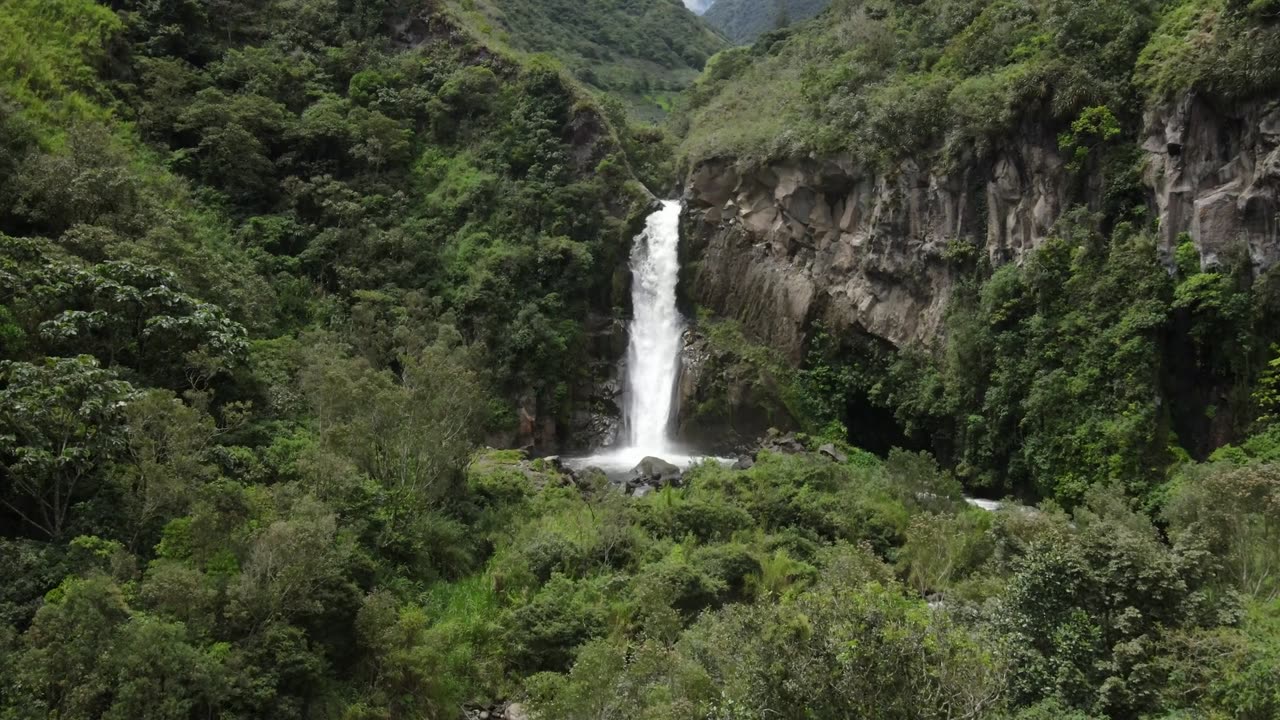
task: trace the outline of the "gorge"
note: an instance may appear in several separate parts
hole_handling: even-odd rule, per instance
[[[1148,720],[1280,718],[1280,0],[5,0],[0,5],[0,711],[2,720],[826,720]]]

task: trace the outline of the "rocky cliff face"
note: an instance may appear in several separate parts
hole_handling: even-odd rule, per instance
[[[1143,146],[1148,158],[1145,180],[1151,192],[1153,206],[1159,213],[1161,239],[1168,248],[1176,244],[1179,234],[1188,232],[1200,250],[1203,262],[1214,265],[1230,254],[1244,250],[1256,269],[1266,269],[1280,261],[1280,102],[1254,103],[1232,108],[1217,108],[1203,100],[1189,95],[1180,102],[1147,113],[1147,137]]]
[[[962,160],[945,170],[906,159],[888,172],[872,172],[845,157],[786,161],[750,171],[739,171],[731,160],[706,161],[693,169],[687,183],[683,291],[689,300],[740,321],[758,339],[800,361],[806,336],[816,321],[837,333],[864,332],[899,347],[934,344],[957,278],[952,258],[979,252],[996,263],[1019,262],[1046,238],[1062,212],[1082,200],[1075,195],[1078,182],[1067,170],[1053,131],[1028,125],[1012,136],[1019,139],[996,148],[986,160]],[[1216,262],[1235,249],[1245,249],[1258,270],[1280,261],[1278,219],[1280,184],[1280,102],[1220,108],[1191,96],[1148,114],[1145,145],[1148,202],[1159,218],[1162,244],[1171,252],[1182,232],[1190,233],[1206,262]],[[1103,190],[1095,179],[1083,199],[1098,199]]]
[[[786,430],[798,427],[783,397],[783,389],[769,367],[745,357],[733,348],[718,345],[696,326],[685,331],[677,389],[677,421],[674,434],[678,441],[701,451],[721,455],[733,455],[748,452],[771,427]]]

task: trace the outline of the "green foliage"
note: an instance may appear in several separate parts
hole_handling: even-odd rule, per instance
[[[106,50],[122,30],[122,22],[109,8],[88,0],[56,0],[49,2],[34,0],[11,0],[0,23],[0,75],[5,81],[7,96],[44,122],[65,122],[106,115],[98,104],[106,95],[106,88],[98,72],[107,62]],[[52,142],[56,136],[46,137]]]
[[[610,708],[624,718],[762,717],[762,709],[781,717],[946,717],[947,707],[980,714],[996,707],[1001,670],[999,657],[982,650],[980,638],[950,625],[943,616],[931,616],[922,603],[905,598],[897,587],[867,581],[876,574],[875,561],[847,547],[834,559],[825,583],[790,600],[733,606],[705,616],[670,647],[649,640],[625,650],[635,662],[621,662],[624,647],[600,642],[587,647],[573,671],[565,678],[535,678],[532,684],[541,707],[564,718],[585,718]],[[930,672],[940,662],[947,664],[948,673]]]
[[[1063,138],[1069,162],[1080,166],[1091,149],[1121,134],[1134,139],[1142,106],[1192,89],[1227,101],[1267,95],[1279,83],[1280,35],[1276,30],[1277,16],[1271,4],[1213,0],[1101,2],[1097,0],[948,0],[861,2],[836,0],[820,20],[762,35],[751,50],[733,49],[710,61],[681,112],[679,125],[689,128],[681,149],[688,163],[727,156],[749,164],[776,158],[847,153],[880,169],[903,157],[944,160],[987,154],[1031,112],[1062,127],[1077,123]],[[707,15],[713,23],[728,16],[753,17],[742,7],[751,0],[719,1]],[[754,1],[755,19],[775,3]],[[1101,107],[1112,117],[1103,123]]]
[[[681,150],[690,162],[728,156],[750,163],[781,156],[845,153],[880,168],[910,154],[918,160],[931,154],[943,159],[990,151],[995,141],[1010,133],[1028,108],[1045,108],[1064,125],[1092,107],[1109,106],[1123,125],[1131,118],[1136,92],[1130,79],[1139,55],[1157,22],[1155,4],[1141,1],[1104,3],[1093,0],[1040,0],[1033,2],[949,0],[879,3],[835,2],[820,20],[762,36],[731,75],[713,72],[712,62],[684,110],[690,130]]]
[[[1170,523],[1170,533],[1176,540],[1188,542],[1187,538],[1200,538],[1221,562],[1218,568],[1224,584],[1244,594],[1270,603],[1280,597],[1280,519],[1280,479],[1270,464],[1235,465],[1230,462],[1185,467],[1179,474],[1170,490],[1163,514]]]
[[[792,23],[805,21],[817,15],[828,6],[830,0],[717,0],[702,17],[707,23],[721,32],[733,42],[741,44],[751,42],[764,33],[785,28]]]
[[[1135,79],[1156,98],[1166,98],[1189,89],[1200,90],[1225,100],[1237,99],[1274,90],[1280,78],[1275,71],[1280,45],[1275,30],[1276,14],[1268,2],[1251,3],[1223,0],[1186,0],[1166,4],[1159,26],[1138,60]]]
[[[914,517],[906,535],[906,540],[897,558],[906,573],[906,582],[922,595],[950,588],[957,581],[970,575],[986,561],[993,551],[988,531],[991,523],[990,516],[982,511],[973,510],[955,516],[927,513]]]
[[[1012,632],[1015,673],[1012,684],[1017,700],[1030,704],[1048,698],[1066,706],[1102,716],[1139,714],[1156,710],[1160,680],[1149,671],[1149,664],[1159,656],[1162,637],[1172,629],[1212,626],[1232,617],[1232,603],[1210,598],[1203,591],[1209,583],[1204,549],[1195,542],[1181,542],[1171,547],[1164,544],[1148,518],[1130,509],[1130,503],[1118,490],[1098,488],[1090,492],[1087,504],[1075,514],[1076,531],[1066,538],[1055,533],[1033,542],[1012,578],[1002,620]]]
[[[87,356],[64,359],[51,358],[39,365],[5,362],[0,367],[0,406],[7,409],[0,417],[0,456],[5,472],[0,503],[34,529],[53,539],[63,539],[74,521],[70,508],[99,491],[98,467],[109,462],[124,450],[125,442],[122,426],[124,408],[135,390]]]
[[[701,23],[678,3],[661,0],[603,0],[587,3],[566,0],[456,0],[450,4],[467,25],[486,41],[527,53],[544,53],[563,63],[566,69],[583,83],[616,97],[623,97],[638,117],[657,120],[666,115],[661,100],[653,98],[654,89],[678,92],[689,85],[708,59],[724,46],[724,40]]]
[[[1265,304],[1236,262],[1207,268],[1185,243],[1171,277],[1146,236],[1121,225],[1107,239],[1078,217],[1031,259],[963,292],[951,314],[943,364],[867,346],[850,365],[836,339],[817,332],[807,367],[798,373],[731,324],[704,324],[716,361],[773,413],[813,421],[807,447],[831,442],[848,458],[762,452],[745,472],[704,461],[673,486],[639,499],[619,493],[601,473],[564,473],[555,462],[508,450],[475,450],[483,437],[507,444],[514,397],[532,397],[540,422],[573,417],[596,354],[588,324],[620,316],[624,251],[649,198],[637,180],[665,186],[676,162],[663,132],[629,125],[619,103],[592,101],[550,61],[513,56],[474,40],[453,13],[387,2],[8,2],[0,22],[0,577],[0,716],[7,718],[452,718],[466,704],[527,697],[545,718],[871,717],[1274,716],[1277,659],[1275,465],[1280,451],[1264,386],[1262,433],[1166,480],[1171,418],[1152,406],[1162,381],[1157,341],[1171,319],[1186,325],[1196,371],[1246,384],[1256,372]],[[1089,163],[1117,166],[1133,159],[1107,144],[1134,119],[1127,71],[1151,28],[1172,16],[1139,3],[837,2],[828,18],[716,56],[690,99],[695,115],[750,108],[751,120],[695,129],[689,149],[769,140],[760,152],[856,147],[875,163],[944,137],[958,153],[1012,126],[1021,102],[1047,101]],[[663,98],[719,44],[676,5],[653,3],[507,3],[511,46],[554,51],[603,87],[621,65],[645,97]],[[1077,512],[1010,506],[992,515],[965,505],[958,480],[928,454],[892,450],[884,461],[847,445],[850,393],[894,407],[919,428],[957,440],[961,478],[1060,498]],[[1163,535],[1121,496],[1096,490],[1103,480],[1121,484],[1161,516]],[[495,4],[458,4],[468,24],[502,16]],[[1225,6],[1265,28],[1271,3]]]
[[[1062,134],[1059,139],[1059,147],[1069,159],[1068,166],[1073,171],[1080,171],[1095,148],[1112,140],[1121,134],[1122,130],[1117,119],[1110,109],[1105,106],[1098,106],[1085,109],[1076,120],[1072,122],[1070,132]]]
[[[1056,233],[1021,267],[1003,266],[976,292],[963,293],[949,315],[949,345],[940,372],[908,355],[895,358],[885,381],[875,389],[876,398],[898,408],[900,418],[930,424],[926,417],[944,418],[955,434],[958,472],[963,479],[1001,492],[1033,486],[1039,495],[1074,505],[1093,483],[1108,480],[1125,483],[1133,494],[1145,497],[1163,477],[1169,420],[1150,401],[1161,389],[1160,338],[1172,315],[1173,288],[1149,237],[1121,225],[1109,241],[1101,237],[1089,217],[1076,215],[1061,222]]]

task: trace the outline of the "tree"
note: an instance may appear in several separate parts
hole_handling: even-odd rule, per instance
[[[140,544],[152,545],[160,523],[170,518],[184,515],[195,498],[199,486],[213,477],[215,472],[205,456],[219,432],[212,418],[201,410],[185,404],[169,391],[153,390],[140,395],[126,407],[123,450],[111,473],[111,479],[118,489],[123,511],[124,525],[128,528],[130,549],[138,551]]]
[[[96,492],[103,467],[118,456],[126,446],[124,427],[125,407],[136,396],[133,387],[86,355],[75,358],[48,358],[40,364],[6,362],[0,365],[0,468],[4,473],[0,490],[0,503],[50,539],[62,539],[66,534],[71,506]]]
[[[0,276],[0,291],[11,296],[14,314],[29,331],[28,340],[50,355],[71,351],[93,355],[106,366],[125,365],[157,383],[183,389],[191,387],[201,389],[214,375],[226,371],[239,360],[247,348],[245,328],[230,318],[221,307],[203,301],[180,289],[181,284],[175,274],[158,266],[115,259],[89,265],[65,259],[45,241],[0,237],[0,246],[11,257],[9,271]]]
[[[1016,702],[1029,705],[1051,699],[1069,708],[1110,717],[1135,717],[1158,709],[1160,677],[1151,670],[1167,632],[1210,626],[1233,614],[1229,598],[1213,597],[1204,591],[1212,574],[1212,561],[1197,542],[1166,546],[1148,517],[1131,509],[1132,501],[1116,488],[1101,486],[1090,490],[1085,505],[1074,514],[1075,529],[1057,528],[1036,539],[1018,565],[999,610],[998,622],[1008,634],[1014,670],[1010,687]]]
[[[417,357],[405,358],[400,376],[373,370],[366,362],[328,354],[316,358],[303,372],[302,385],[312,399],[323,444],[354,460],[361,471],[379,482],[392,495],[392,514],[440,503],[457,484],[485,416],[486,400],[475,373],[452,350],[433,346]]]
[[[55,718],[66,720],[180,720],[212,716],[222,691],[224,674],[218,648],[207,651],[191,645],[181,623],[168,622],[130,609],[120,588],[104,575],[93,575],[86,578],[68,578],[51,595],[13,655],[12,696],[8,698],[10,717],[20,720]]]
[[[1280,467],[1270,464],[1250,464],[1241,466],[1219,463],[1186,468],[1181,472],[1173,486],[1163,515],[1170,522],[1170,533],[1175,540],[1187,542],[1203,538],[1221,564],[1221,578],[1226,585],[1265,603],[1280,598]]]

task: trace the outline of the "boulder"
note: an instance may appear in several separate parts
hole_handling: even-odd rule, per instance
[[[660,458],[650,456],[643,459],[632,470],[627,486],[650,485],[657,487],[663,487],[669,485],[680,486],[682,479],[682,472],[679,467]]]
[[[749,456],[743,456],[738,458],[732,467],[733,470],[743,471],[751,469],[755,463],[753,459]]]
[[[788,429],[799,427],[787,409],[784,387],[763,367],[755,353],[744,353],[734,342],[714,341],[698,327],[690,327],[684,333],[677,386],[676,439],[682,443],[716,455],[734,456],[753,447],[755,440],[773,427]]]
[[[767,436],[761,441],[759,449],[781,454],[798,454],[807,452],[805,445],[792,433],[782,434],[772,429]]]
[[[834,444],[828,443],[819,447],[818,452],[823,455],[838,463],[843,464],[848,461],[848,456],[836,448]]]

